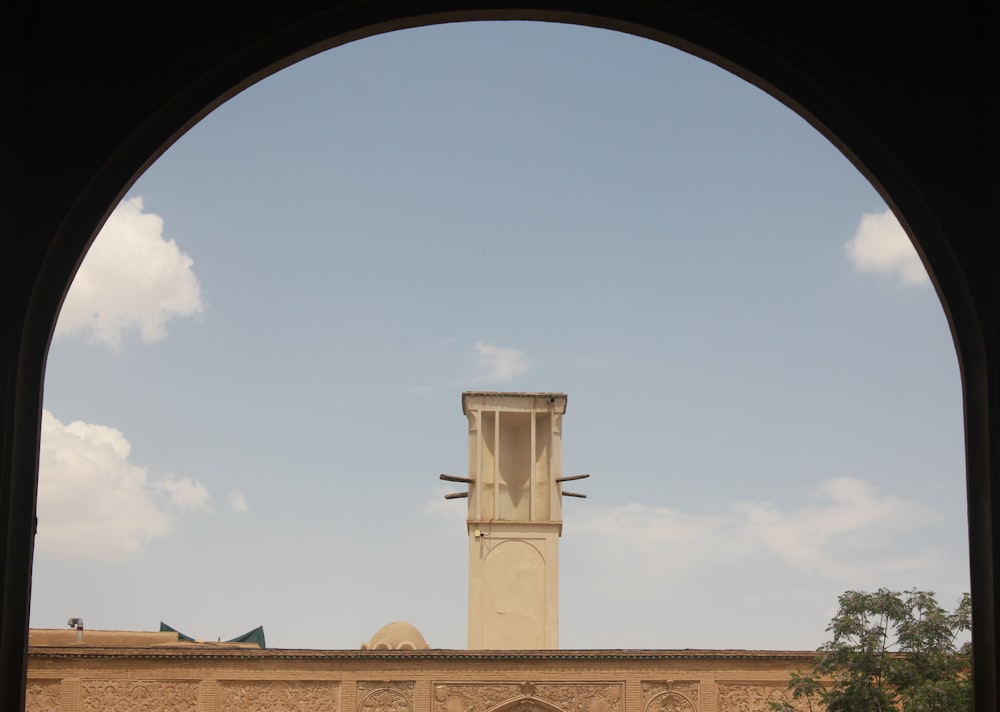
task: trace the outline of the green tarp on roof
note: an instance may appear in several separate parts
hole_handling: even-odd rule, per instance
[[[194,639],[184,634],[170,626],[161,621],[159,631],[162,632],[172,632],[177,633],[179,640],[190,642],[194,642]]]
[[[266,647],[265,642],[264,630],[262,626],[258,626],[258,627],[242,635],[228,641],[226,642],[243,643],[255,643],[262,649]]]
[[[264,630],[262,626],[258,627],[225,642],[240,643],[255,643],[262,649],[266,648]],[[160,624],[160,632],[172,632],[177,633],[179,639],[184,641],[195,642],[195,639],[188,636],[161,621]]]

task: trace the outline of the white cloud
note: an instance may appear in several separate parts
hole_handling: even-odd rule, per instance
[[[525,373],[529,370],[529,363],[525,353],[516,349],[497,346],[480,341],[475,344],[475,348],[477,356],[477,373],[475,380],[482,383],[503,383],[510,382],[516,377]]]
[[[120,349],[123,333],[135,327],[144,342],[160,341],[166,336],[166,322],[175,317],[201,314],[203,308],[198,281],[192,270],[193,260],[179,249],[174,241],[162,238],[163,220],[155,214],[143,212],[143,199],[137,196],[118,204],[88,252],[70,288],[56,326],[56,334],[84,334],[89,341],[102,344],[116,351]]]
[[[867,271],[896,276],[904,286],[929,284],[929,277],[913,245],[896,218],[889,210],[881,213],[864,213],[855,234],[845,245],[846,251],[855,268],[861,271]]]
[[[243,493],[237,491],[233,491],[228,494],[230,506],[233,511],[246,513],[249,512],[249,505]]]
[[[177,515],[186,511],[207,510],[208,492],[201,483],[167,474],[151,481],[146,468],[130,463],[131,444],[116,428],[76,421],[65,425],[47,411],[43,411],[40,458],[37,548],[41,551],[60,556],[105,561],[120,561],[136,557],[153,538],[167,536]]]
[[[811,493],[816,503],[785,511],[768,502],[750,501],[731,503],[709,512],[687,513],[669,508],[632,504],[609,508],[590,508],[572,522],[572,531],[594,549],[622,576],[630,576],[629,571],[641,572],[642,577],[681,577],[699,569],[775,562],[788,569],[833,580],[851,581],[884,571],[915,571],[936,562],[936,551],[911,552],[905,545],[906,533],[932,520],[927,511],[915,502],[877,492],[870,484],[853,478],[837,478],[826,481]]]
[[[158,481],[152,483],[151,486],[154,490],[167,496],[172,505],[180,509],[210,511],[207,502],[209,495],[207,489],[199,482],[188,479],[177,479],[174,475],[166,474]]]
[[[744,525],[751,540],[789,566],[802,572],[820,574],[835,579],[848,579],[861,575],[873,567],[895,569],[918,567],[928,561],[925,555],[915,559],[910,555],[900,556],[892,551],[893,538],[927,521],[929,514],[918,504],[892,495],[879,495],[870,484],[853,478],[836,478],[824,482],[811,494],[822,503],[783,513],[768,503],[740,503],[733,506],[734,512],[745,517]]]

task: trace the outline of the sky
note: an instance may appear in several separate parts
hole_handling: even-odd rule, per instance
[[[355,649],[391,620],[409,620],[438,648],[465,648],[468,562],[464,500],[446,501],[438,473],[466,474],[467,425],[459,404],[462,390],[555,391],[569,394],[563,433],[564,474],[591,473],[573,489],[590,497],[565,501],[560,556],[560,647],[815,649],[844,590],[931,589],[947,609],[969,588],[960,376],[943,308],[910,242],[874,187],[814,128],[766,93],[710,63],[653,41],[600,29],[527,22],[441,24],[357,41],[306,59],[244,90],[184,134],[131,187],[95,240],[66,299],[47,361],[31,626],[60,628],[74,615],[94,629],[156,630],[161,620],[195,638],[224,641],[262,624],[269,647]]]

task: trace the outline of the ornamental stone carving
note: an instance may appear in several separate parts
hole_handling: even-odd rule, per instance
[[[535,712],[558,709],[567,712],[622,712],[623,684],[535,684],[526,682],[518,684],[437,684],[434,689],[433,712],[491,712],[495,710],[506,712]]]
[[[435,685],[434,691],[433,708],[434,712],[487,712],[504,702],[521,696],[520,685],[516,684],[452,684],[448,685]]]
[[[26,689],[25,712],[58,712],[61,708],[61,681],[57,680],[50,681],[29,681]]]
[[[643,712],[696,712],[698,708],[699,691],[697,682],[685,681],[665,680],[667,681],[646,681],[642,683]]]
[[[528,699],[522,699],[511,704],[511,705],[502,707],[503,712],[551,712],[551,708],[542,705],[539,701]]]
[[[783,685],[739,684],[720,683],[718,688],[719,702],[719,712],[770,712],[770,703],[792,703],[793,708],[802,712],[821,710],[821,706],[810,707],[809,701],[804,699],[795,700]]]
[[[621,712],[621,708],[623,696],[623,684],[601,685],[576,684],[554,685],[542,684],[537,686],[534,696],[552,704],[568,712]]]
[[[335,681],[220,681],[218,706],[219,712],[298,712],[302,711],[317,712],[338,712],[340,705],[340,684]]]
[[[413,708],[414,687],[415,683],[411,681],[358,681],[358,712],[412,712]]]
[[[81,712],[197,712],[199,683],[192,681],[156,681],[112,679],[113,680],[83,680],[80,689]]]

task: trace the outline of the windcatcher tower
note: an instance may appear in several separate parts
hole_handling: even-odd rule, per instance
[[[558,540],[561,534],[562,418],[566,410],[567,395],[559,393],[512,393],[466,392],[462,395],[463,413],[468,417],[469,482],[467,526],[470,544],[469,572],[468,649],[554,649],[558,647]]]

